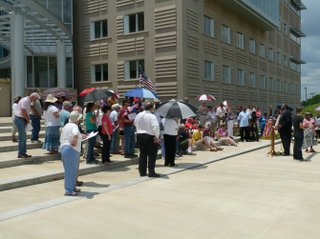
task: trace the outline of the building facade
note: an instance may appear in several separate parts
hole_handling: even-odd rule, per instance
[[[158,95],[162,100],[174,98],[182,99],[188,97],[192,103],[198,94],[207,93],[214,95],[218,101],[227,100],[232,106],[254,104],[264,109],[271,105],[286,103],[294,107],[300,104],[300,94],[301,80],[300,67],[302,63],[300,51],[300,38],[304,36],[301,30],[300,11],[306,8],[300,0],[242,0],[238,1],[206,0],[113,0],[95,1],[85,0],[74,3],[75,23],[74,38],[75,50],[75,86],[80,90],[90,86],[112,88],[121,94],[129,89],[138,85],[138,67],[142,66],[146,74],[155,83]]]
[[[11,107],[12,99],[19,95],[24,96],[30,89],[37,88],[43,89],[55,87],[70,88],[74,88],[73,67],[73,38],[72,34],[73,28],[73,0],[0,0],[0,85],[1,91],[0,98],[1,102],[7,102],[0,105],[0,116],[9,116],[11,112]]]

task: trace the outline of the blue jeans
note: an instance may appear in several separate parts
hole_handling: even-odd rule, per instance
[[[23,118],[15,116],[15,120],[14,121],[17,127],[19,136],[18,149],[18,156],[25,155],[27,151],[26,142],[26,132],[25,128],[26,124],[26,120]]]
[[[87,149],[86,162],[90,162],[95,160],[94,157],[94,148],[96,140],[96,136],[94,137],[93,137],[89,139],[88,140],[87,145],[88,143]],[[94,130],[88,130],[85,132],[89,134],[91,132],[96,131]]]
[[[32,132],[31,140],[37,140],[39,139],[40,125],[40,118],[41,117],[37,116],[31,114],[28,116],[30,116],[32,127],[33,127]]]
[[[114,153],[118,152],[118,146],[119,138],[118,140],[119,136],[119,130],[117,129],[113,131],[111,143],[110,148],[111,153]]]
[[[124,128],[125,146],[125,154],[129,155],[133,155],[134,154],[135,142],[134,126],[132,125],[125,125]]]

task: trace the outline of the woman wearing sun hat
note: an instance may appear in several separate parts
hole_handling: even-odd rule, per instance
[[[59,130],[60,126],[59,109],[53,104],[58,100],[51,94],[49,94],[46,99],[44,105],[44,114],[46,130],[45,139],[44,143],[42,148],[49,151],[50,154],[54,154],[58,153],[59,143]]]
[[[80,157],[81,145],[82,136],[79,130],[78,124],[82,116],[78,111],[71,111],[69,119],[69,123],[66,124],[62,130],[60,140],[61,145],[60,146],[61,157],[63,162],[65,173],[64,181],[65,193],[66,196],[73,196],[77,195],[80,190],[76,188],[76,182],[78,173],[78,169]]]

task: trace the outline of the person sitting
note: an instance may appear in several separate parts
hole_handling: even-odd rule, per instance
[[[236,147],[237,147],[237,143],[229,136],[228,135],[228,129],[227,131],[225,122],[221,122],[219,127],[216,133],[217,138],[221,145],[232,145]]]
[[[177,149],[179,157],[186,153],[191,155],[195,155],[194,154],[192,151],[192,140],[190,135],[190,131],[185,126],[185,124],[180,124],[179,130],[178,131],[177,140],[178,144],[177,142],[178,149]]]
[[[213,138],[209,136],[203,136],[203,126],[199,124],[198,129],[197,129],[193,132],[192,137],[193,142],[193,146],[199,150],[205,149],[209,147],[210,151],[215,151],[222,150],[224,149],[220,147],[215,144]]]

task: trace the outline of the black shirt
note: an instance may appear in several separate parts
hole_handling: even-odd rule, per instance
[[[294,132],[297,133],[302,133],[303,131],[304,130],[300,128],[300,123],[302,123],[304,118],[300,115],[295,115],[292,120],[293,122]]]

